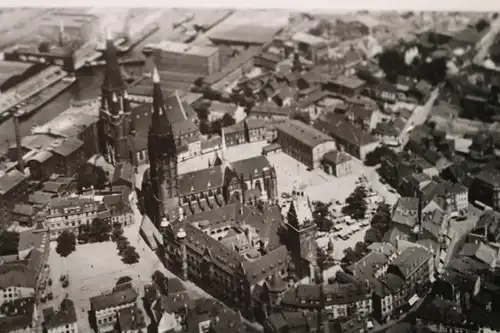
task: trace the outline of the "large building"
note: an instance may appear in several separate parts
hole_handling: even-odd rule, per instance
[[[166,76],[174,70],[186,74],[190,74],[199,77],[205,77],[220,71],[221,67],[219,52],[218,48],[214,46],[199,46],[168,41],[163,42],[155,45],[148,45],[153,51],[153,55],[155,59],[155,63],[161,75],[164,70]]]
[[[277,126],[277,141],[281,146],[283,151],[312,169],[320,167],[323,156],[327,153],[336,149],[336,145],[334,141],[330,136],[298,120],[291,120],[286,122],[282,123]]]
[[[55,42],[58,41],[61,31],[64,33],[68,41],[76,41],[82,44],[94,37],[99,33],[100,24],[99,19],[97,16],[89,14],[60,11],[56,11],[48,15],[44,16],[39,24],[39,33],[48,40]]]

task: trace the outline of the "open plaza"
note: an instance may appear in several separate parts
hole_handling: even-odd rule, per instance
[[[48,262],[51,270],[50,275],[53,285],[46,290],[53,293],[53,300],[40,305],[42,309],[51,306],[58,307],[62,300],[67,297],[74,301],[79,320],[79,329],[83,332],[90,332],[87,313],[90,309],[89,298],[108,292],[115,286],[118,279],[125,276],[132,278],[132,283],[140,298],[144,295],[144,286],[151,283],[151,276],[157,269],[169,277],[175,277],[172,273],[165,269],[154,252],[148,246],[139,234],[142,217],[134,206],[135,224],[125,227],[124,233],[131,245],[135,247],[140,256],[139,263],[128,265],[123,263],[117,251],[116,243],[111,241],[107,242],[77,245],[76,250],[64,259],[56,251],[56,242],[52,242]],[[192,298],[207,297],[206,293],[188,281],[185,285]],[[65,274],[69,276],[69,284],[68,288],[62,288],[60,277]]]

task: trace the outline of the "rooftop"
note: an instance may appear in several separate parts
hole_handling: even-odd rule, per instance
[[[320,37],[315,36],[308,33],[302,32],[297,32],[297,33],[293,35],[292,40],[296,42],[312,45],[315,45],[326,44],[326,40]]]
[[[349,77],[342,75],[333,80],[333,83],[352,89],[357,89],[363,86],[366,82],[356,77]]]
[[[47,308],[43,310],[44,325],[46,329],[53,329],[77,322],[77,317],[75,307],[73,301],[68,299],[64,299],[61,303],[59,311],[55,311],[53,307]]]
[[[0,195],[4,195],[21,183],[21,182],[27,178],[27,176],[17,170],[13,170],[9,172],[0,177]]]
[[[405,279],[411,276],[413,272],[423,265],[429,258],[430,254],[428,250],[422,247],[416,246],[414,247],[410,247],[403,251],[399,256],[394,259],[391,265],[399,268]]]
[[[182,43],[170,41],[164,41],[153,45],[149,45],[151,48],[161,50],[159,51],[168,52],[181,53],[187,55],[204,56],[208,57],[218,52],[218,48],[214,46],[199,46],[191,44]]]
[[[289,121],[282,123],[277,126],[278,131],[284,132],[288,135],[293,137],[302,143],[306,145],[311,148],[313,148],[325,142],[333,141],[333,139],[328,135],[298,120],[289,120]]]
[[[208,38],[213,42],[230,42],[245,44],[253,44],[262,45],[270,42],[279,31],[281,29],[274,27],[266,27],[255,25],[240,25],[238,26],[234,26],[229,29],[225,30],[217,31],[216,33],[212,33]]]
[[[129,288],[122,288],[119,290],[110,292],[110,293],[100,295],[90,298],[91,308],[96,311],[107,309],[114,307],[131,303],[136,301],[138,296],[136,291],[129,284]]]

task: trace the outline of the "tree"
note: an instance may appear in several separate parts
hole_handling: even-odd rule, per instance
[[[355,244],[355,248],[354,251],[359,255],[362,257],[363,256],[368,252],[368,247],[366,243],[362,242],[358,242]]]
[[[342,209],[342,213],[358,220],[364,218],[367,210],[367,205],[365,200],[367,196],[366,190],[364,186],[357,186],[351,195],[346,199],[346,205]]]
[[[5,230],[0,232],[0,255],[17,255],[18,251],[18,246],[20,237],[18,232],[10,231]]]
[[[233,125],[237,122],[235,120],[230,114],[226,113],[225,113],[221,120],[221,123],[222,127],[228,127]]]
[[[64,258],[70,255],[76,248],[76,238],[75,236],[72,232],[65,230],[58,236],[57,240],[57,244],[56,251],[60,256]]]
[[[109,225],[110,224],[99,218],[95,218],[92,222],[90,226],[90,238],[92,242],[99,242],[108,241],[109,239],[109,234],[111,230],[111,226]]]
[[[320,247],[318,245],[317,250],[317,262],[318,266],[321,270],[325,270],[327,268],[326,266],[328,257],[326,252]]]
[[[382,236],[389,230],[391,226],[392,216],[391,209],[390,205],[383,202],[378,205],[376,212],[373,216],[371,222],[371,227],[379,231],[380,235]]]
[[[373,166],[377,165],[381,163],[381,157],[387,155],[388,153],[392,153],[388,147],[384,146],[380,146],[378,147],[372,151],[366,154],[366,156],[364,164],[368,166]]]
[[[117,286],[123,284],[127,283],[132,281],[132,278],[128,276],[123,276],[119,278],[116,283]]]
[[[50,51],[50,43],[46,41],[41,41],[38,47],[38,51],[41,53],[49,53]]]
[[[367,230],[364,238],[365,243],[370,244],[383,241],[382,240],[382,235],[379,229],[373,228],[371,228]]]
[[[379,56],[379,67],[383,70],[386,75],[388,80],[395,81],[400,74],[405,74],[406,66],[403,55],[398,51],[394,49],[389,49],[382,52]]]
[[[105,171],[102,168],[88,165],[85,165],[82,170],[78,173],[77,178],[77,182],[79,190],[81,191],[85,188],[89,188],[92,186],[96,189],[103,189],[108,182],[108,178]]]
[[[128,246],[123,253],[122,260],[125,264],[134,264],[138,262],[140,257],[138,253],[136,251],[135,247],[131,246]]]
[[[358,255],[351,247],[344,249],[344,257],[342,260],[343,263],[348,264],[352,264],[358,261]]]
[[[117,242],[117,248],[119,252],[120,255],[124,253],[124,252],[130,245],[129,241],[126,239],[118,239]]]

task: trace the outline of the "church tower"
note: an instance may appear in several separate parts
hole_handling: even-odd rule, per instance
[[[148,152],[150,164],[150,174],[153,196],[158,203],[153,218],[155,225],[159,225],[161,218],[165,216],[174,209],[177,211],[179,204],[179,191],[177,162],[177,149],[172,126],[167,116],[168,111],[172,107],[166,105],[161,88],[159,75],[156,67],[153,71],[153,103],[152,118],[148,136]]]
[[[101,87],[101,100],[98,135],[100,152],[110,164],[114,165],[126,162],[133,162],[134,158],[130,143],[130,135],[134,134],[134,126],[131,114],[130,102],[127,95],[125,82],[123,79],[120,66],[118,61],[116,47],[108,30],[107,35],[105,57],[106,65],[104,81]]]

